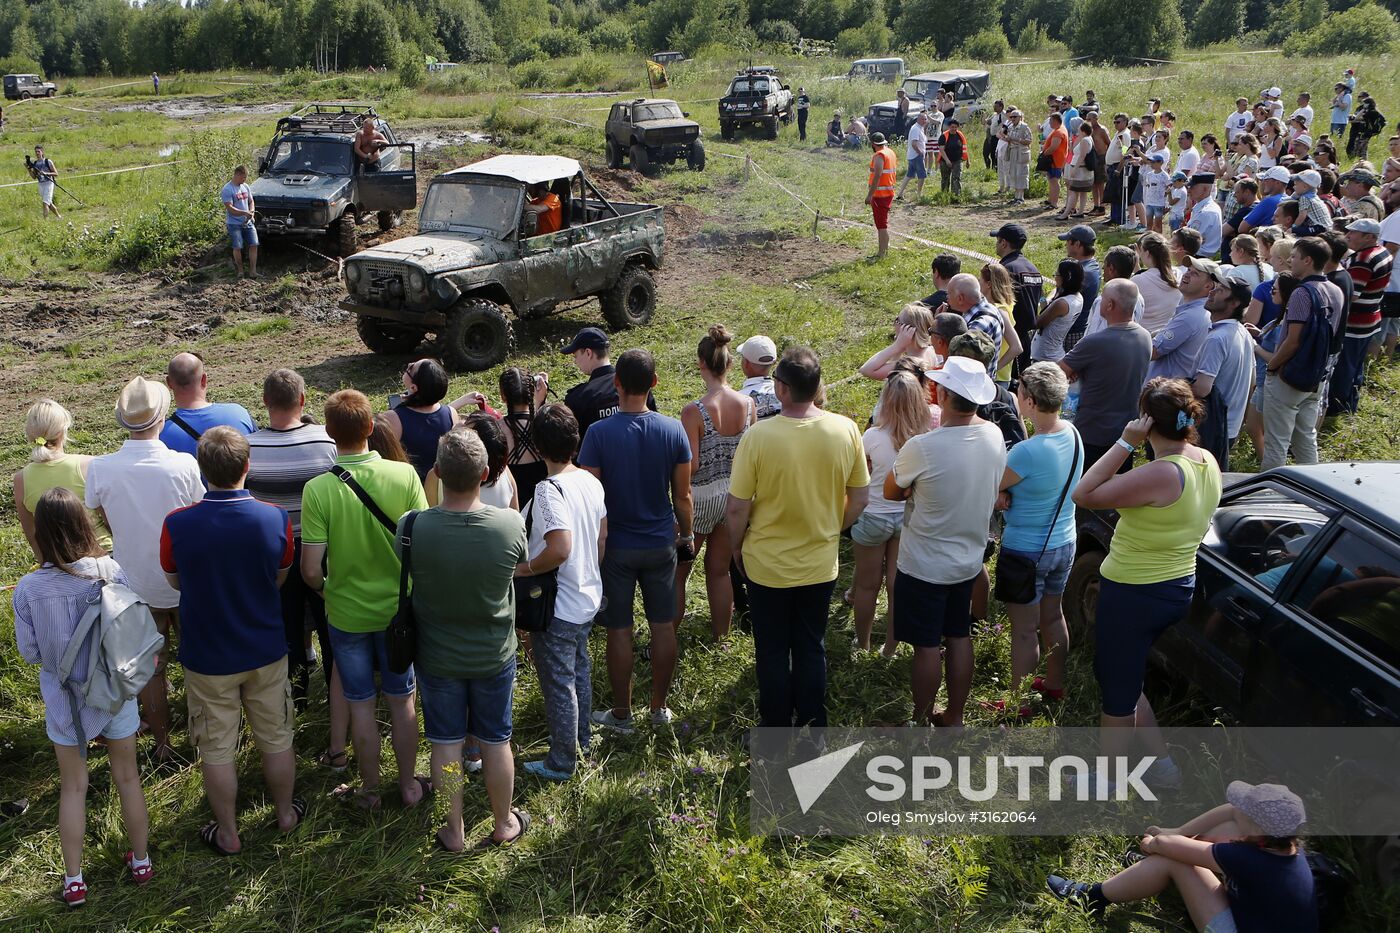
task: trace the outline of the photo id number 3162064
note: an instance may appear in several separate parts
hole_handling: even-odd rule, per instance
[[[931,826],[955,824],[990,824],[1037,823],[1037,817],[1035,811],[1018,811],[990,810],[962,812],[961,811],[907,811],[899,812],[869,811],[866,817],[868,823],[898,826]]]

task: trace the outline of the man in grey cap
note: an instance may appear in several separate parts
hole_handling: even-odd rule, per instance
[[[171,587],[160,564],[161,529],[166,514],[201,501],[205,492],[196,458],[169,448],[159,440],[171,402],[170,389],[162,382],[136,377],[123,388],[115,406],[116,421],[130,435],[117,452],[95,458],[89,466],[85,493],[86,507],[98,510],[113,534],[113,557],[126,573],[130,587],[150,608],[159,630],[168,640],[158,659],[156,674],[139,695],[142,713],[155,741],[155,757],[163,762],[174,753],[169,741],[169,715],[164,668],[169,649],[169,632],[178,629],[179,592]]]
[[[1380,181],[1372,172],[1365,169],[1355,168],[1339,177],[1340,186],[1342,214],[1333,221],[1340,229],[1349,230],[1348,222],[1356,219],[1365,218],[1379,222],[1385,215],[1385,208],[1381,199],[1371,192],[1380,185]]]
[[[1102,278],[1102,271],[1099,261],[1095,258],[1096,246],[1096,233],[1091,226],[1080,224],[1059,235],[1058,239],[1066,243],[1066,256],[1078,262],[1084,270],[1084,278],[1080,293],[1083,298],[1084,309],[1091,307],[1099,292]]]
[[[1154,336],[1152,358],[1148,368],[1147,381],[1159,376],[1191,381],[1198,371],[1198,364],[1210,326],[1210,316],[1205,307],[1207,297],[1216,284],[1226,284],[1226,278],[1215,261],[1189,256],[1184,259],[1185,270],[1179,283],[1180,301],[1170,321]]]
[[[873,153],[869,168],[868,190],[866,202],[872,209],[874,226],[877,232],[878,249],[875,259],[882,259],[887,253],[889,241],[888,218],[890,207],[894,197],[897,165],[897,156],[886,144],[885,135],[876,131],[870,138]]]
[[[1211,173],[1196,173],[1190,177],[1188,192],[1189,216],[1184,226],[1194,229],[1201,235],[1202,245],[1197,255],[1215,260],[1219,255],[1223,233],[1223,219],[1220,207],[1214,198],[1216,176]]]
[[[1329,385],[1329,414],[1354,413],[1358,407],[1361,387],[1364,383],[1366,352],[1381,328],[1381,303],[1393,274],[1393,258],[1387,248],[1380,244],[1381,224],[1375,219],[1363,217],[1351,220],[1346,229],[1347,244],[1351,251],[1345,258],[1342,265],[1351,279],[1353,288],[1341,351]]]

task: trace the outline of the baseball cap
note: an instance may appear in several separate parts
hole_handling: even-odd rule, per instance
[[[1381,226],[1379,222],[1370,218],[1358,218],[1350,223],[1345,229],[1349,232],[1358,232],[1358,233],[1379,235],[1381,231]]]
[[[1294,141],[1295,144],[1302,144],[1310,148],[1314,144],[1311,136],[1305,133],[1306,134],[1300,134]]]
[[[1355,181],[1360,182],[1370,187],[1374,187],[1381,184],[1374,173],[1365,169],[1353,168],[1352,170],[1342,175],[1338,180],[1343,183],[1350,181]]]
[[[607,350],[609,346],[609,338],[601,329],[594,327],[587,327],[580,330],[569,344],[560,351],[568,355],[582,349],[589,349],[598,352]]]
[[[120,426],[130,431],[137,432],[149,429],[165,416],[171,402],[170,390],[164,383],[137,376],[126,384],[121,391],[114,407],[116,419]]]
[[[1284,785],[1264,783],[1254,785],[1241,781],[1233,781],[1227,786],[1226,800],[1247,816],[1269,836],[1286,837],[1295,835],[1306,819],[1305,809],[1301,798]]]
[[[1266,96],[1273,98],[1280,98],[1282,93],[1280,87],[1274,86],[1269,88],[1264,92]]]
[[[884,134],[879,132],[871,133],[871,142],[875,145],[883,145],[886,141]]]
[[[1024,244],[1028,238],[1028,234],[1022,225],[1014,223],[1008,223],[993,231],[989,234],[991,237],[1003,239],[1018,247]]]
[[[777,359],[775,342],[770,338],[763,335],[754,335],[745,340],[739,347],[739,352],[743,358],[754,364],[767,366],[773,364]]]
[[[1205,274],[1214,281],[1221,284],[1229,284],[1228,278],[1217,262],[1211,260],[1188,256],[1184,261],[1186,266]]]
[[[1260,176],[1260,180],[1268,180],[1286,184],[1293,178],[1284,166],[1274,166],[1264,171]]]
[[[1149,155],[1149,161],[1154,162],[1166,162],[1167,158],[1166,154],[1162,152],[1154,152]]]
[[[1241,305],[1247,306],[1253,296],[1253,290],[1249,284],[1241,278],[1232,275],[1227,277],[1225,284],[1230,291],[1232,298]]]
[[[996,389],[983,364],[969,358],[955,356],[946,360],[942,369],[925,371],[926,376],[933,382],[942,386],[951,392],[978,405],[987,404],[996,398]]]
[[[1296,174],[1294,177],[1294,182],[1301,182],[1315,189],[1319,187],[1321,183],[1321,177],[1320,172],[1310,169]]]
[[[1096,242],[1096,233],[1090,226],[1082,225],[1075,225],[1066,232],[1059,235],[1058,239],[1062,241],[1073,241],[1085,244],[1092,245]]]
[[[1185,172],[1179,170],[1173,172],[1171,176],[1171,181],[1185,181],[1187,178]]]

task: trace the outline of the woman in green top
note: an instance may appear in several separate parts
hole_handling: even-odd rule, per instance
[[[1102,566],[1095,626],[1095,671],[1101,692],[1101,726],[1104,730],[1104,754],[1111,756],[1128,754],[1135,733],[1158,760],[1146,774],[1166,785],[1180,778],[1158,730],[1153,710],[1142,691],[1149,651],[1159,635],[1186,614],[1194,592],[1196,552],[1208,529],[1221,495],[1221,471],[1210,453],[1197,445],[1196,425],[1203,416],[1203,407],[1184,380],[1158,377],[1147,382],[1140,397],[1140,418],[1128,424],[1116,444],[1084,475],[1072,496],[1077,506],[1120,512],[1108,556]],[[1119,476],[1117,471],[1144,439],[1149,440],[1156,459]]]
[[[66,436],[73,423],[72,415],[58,402],[42,398],[27,410],[25,424],[26,437],[32,446],[31,462],[13,476],[14,499],[22,530],[37,559],[39,553],[35,541],[34,509],[43,493],[52,488],[65,488],[75,493],[80,501],[84,499],[87,472],[92,456],[67,454],[64,449]],[[90,511],[99,544],[105,552],[110,552],[112,545],[110,532],[98,514]]]

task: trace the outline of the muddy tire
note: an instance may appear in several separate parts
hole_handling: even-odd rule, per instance
[[[720,127],[721,138],[727,141],[732,141],[735,137],[735,126],[731,123],[721,122]]]
[[[692,171],[700,171],[704,170],[706,157],[703,145],[698,139],[690,144],[687,156],[687,164]]]
[[[358,232],[356,228],[355,215],[348,210],[329,226],[327,232],[334,255],[344,258],[353,255],[358,249]]]
[[[766,119],[764,124],[765,138],[772,140],[777,140],[779,133],[779,118],[775,116]]]
[[[46,97],[50,98],[54,97],[56,93],[56,89],[51,88],[46,90]]]
[[[449,367],[461,371],[478,371],[487,369],[504,361],[509,353],[513,338],[512,328],[502,307],[494,302],[483,299],[466,299],[449,311],[447,323],[438,336],[439,351]]]
[[[1086,638],[1092,635],[1101,580],[1101,567],[1107,555],[1103,551],[1089,550],[1077,556],[1071,568],[1063,598],[1064,613],[1070,629],[1076,638]]]
[[[403,218],[402,211],[379,211],[376,216],[377,218],[378,228],[381,233],[386,233],[396,228],[401,225]]]
[[[643,146],[634,144],[630,149],[630,161],[632,170],[644,176],[649,174],[651,170],[651,164],[646,150]]]
[[[20,96],[20,100],[27,100],[31,98],[31,92],[27,91],[21,91]]]
[[[609,168],[614,169],[622,169],[623,159],[620,148],[614,140],[608,139],[605,146],[606,156],[606,163]]]
[[[648,269],[638,264],[632,264],[626,268],[614,286],[600,296],[600,301],[604,318],[612,330],[622,330],[647,324],[653,316],[656,302],[656,288],[655,281]]]
[[[397,322],[360,315],[357,320],[357,331],[363,343],[368,349],[377,354],[390,355],[407,354],[419,346],[426,336],[426,330]]]

